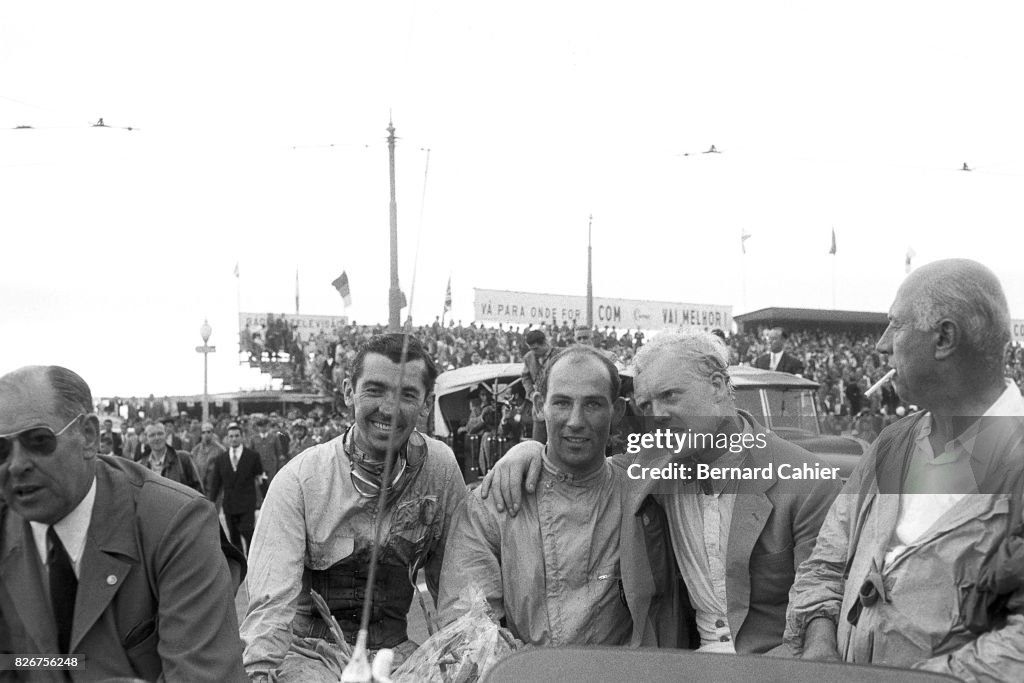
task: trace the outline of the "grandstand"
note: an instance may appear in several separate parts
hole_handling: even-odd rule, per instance
[[[857,336],[866,335],[880,336],[888,324],[887,313],[820,309],[769,307],[746,313],[732,316],[740,333],[755,333],[760,329],[775,327],[782,327],[788,329],[819,329],[826,332],[839,333],[846,333]]]

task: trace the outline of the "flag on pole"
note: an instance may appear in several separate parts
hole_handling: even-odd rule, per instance
[[[830,249],[829,254],[835,256],[837,248],[836,245],[836,236],[835,231],[833,225],[831,233],[831,245]]]
[[[236,278],[240,278],[239,262],[236,261],[236,262],[233,273]]]
[[[745,228],[741,230],[741,250],[744,255],[746,253],[745,246],[745,242],[752,236],[746,232]]]
[[[443,313],[451,312],[452,306],[451,277],[449,275],[446,291],[444,302],[444,306]]]
[[[905,273],[908,274],[912,271],[912,259],[917,255],[913,248],[908,246],[906,253],[905,262]]]
[[[344,305],[346,308],[350,306],[352,302],[349,281],[347,274],[344,270],[342,274],[331,283],[336,289],[343,299]]]

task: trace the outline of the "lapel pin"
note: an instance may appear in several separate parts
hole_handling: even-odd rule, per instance
[[[116,584],[117,582],[117,578],[115,575],[111,574],[106,577],[106,581],[107,585],[112,586]]]

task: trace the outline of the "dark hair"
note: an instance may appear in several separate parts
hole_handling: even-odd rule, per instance
[[[77,374],[66,368],[59,366],[49,366],[46,370],[46,377],[56,396],[56,409],[65,419],[71,419],[83,413],[88,414],[93,411],[93,403],[90,389],[86,382]]]
[[[546,342],[546,337],[543,331],[539,330],[532,330],[526,335],[525,340],[527,345],[542,344]]]
[[[404,340],[405,335],[400,333],[387,333],[373,336],[359,347],[352,366],[351,381],[354,386],[363,373],[365,358],[368,354],[379,354],[384,356],[395,363],[401,363]],[[422,359],[425,367],[422,379],[426,394],[431,394],[438,374],[438,369],[432,357],[427,353],[419,340],[415,337],[410,335],[408,339],[408,346],[406,356],[407,363]]]
[[[535,384],[535,388],[542,398],[547,397],[548,385],[548,379],[555,365],[562,359],[580,356],[588,356],[598,359],[605,367],[609,374],[610,386],[610,397],[613,402],[618,398],[621,386],[621,379],[614,363],[604,354],[593,347],[576,345],[560,349],[547,360]]]

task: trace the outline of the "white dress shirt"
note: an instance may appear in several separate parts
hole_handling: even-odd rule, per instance
[[[686,582],[690,600],[694,608],[701,644],[698,650],[706,652],[736,653],[728,618],[728,604],[726,592],[726,560],[737,487],[736,480],[711,481],[712,494],[703,494],[696,480],[680,481],[679,491],[660,499],[668,515],[671,541],[679,569]],[[713,463],[717,467],[737,467],[742,465],[747,454],[745,450],[738,453],[726,453]],[[744,434],[751,433],[750,426],[744,423]]]
[[[96,494],[96,481],[94,477],[89,490],[86,495],[72,511],[53,526],[71,561],[76,577],[80,577],[80,567]],[[32,521],[30,523],[36,547],[42,564],[48,573],[49,569],[47,565],[48,549],[47,531],[50,525],[38,522]]]

